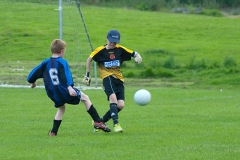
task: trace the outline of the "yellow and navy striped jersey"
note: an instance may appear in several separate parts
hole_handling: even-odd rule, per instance
[[[92,58],[98,64],[98,68],[100,75],[101,79],[103,79],[111,75],[119,79],[124,82],[124,79],[121,72],[120,68],[121,64],[125,61],[131,60],[131,57],[134,57],[135,53],[135,52],[122,46],[118,44],[117,44],[115,48],[113,49],[106,49],[105,45],[97,48],[90,54],[90,58]]]

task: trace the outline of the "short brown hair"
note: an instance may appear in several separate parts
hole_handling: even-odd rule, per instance
[[[66,41],[65,43],[64,41],[60,39],[56,39],[52,41],[50,48],[51,48],[51,52],[54,53],[58,53],[58,55],[61,51],[61,50],[65,49],[66,45]]]

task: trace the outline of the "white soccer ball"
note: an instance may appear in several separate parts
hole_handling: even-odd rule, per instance
[[[149,91],[145,89],[140,89],[142,90],[138,90],[134,95],[134,100],[138,105],[143,106],[147,105],[150,101],[151,99],[151,95]]]

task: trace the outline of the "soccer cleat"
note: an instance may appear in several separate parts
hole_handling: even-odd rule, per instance
[[[93,132],[97,133],[101,131],[100,129],[97,129],[95,127]]]
[[[121,124],[115,124],[114,126],[114,130],[116,133],[121,132],[123,132],[123,130],[120,125]]]
[[[57,134],[53,132],[50,131],[49,134],[49,136],[57,136]]]
[[[93,126],[94,124],[94,132],[99,132],[101,130],[103,130],[105,132],[111,132],[111,129],[107,127],[107,125],[105,123],[101,122],[94,122]],[[97,131],[98,129],[99,131]]]
[[[92,131],[97,133],[101,131],[102,130],[94,127],[94,131]],[[92,121],[92,125],[94,125],[94,121]]]

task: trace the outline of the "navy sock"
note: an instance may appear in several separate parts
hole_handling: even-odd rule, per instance
[[[87,111],[95,122],[100,122],[100,120],[101,122],[100,117],[97,111],[94,107],[95,106],[91,105],[88,111]]]
[[[58,130],[61,124],[62,120],[55,120],[54,118],[53,123],[53,127],[51,131],[51,132],[55,133],[56,136],[58,131]]]

